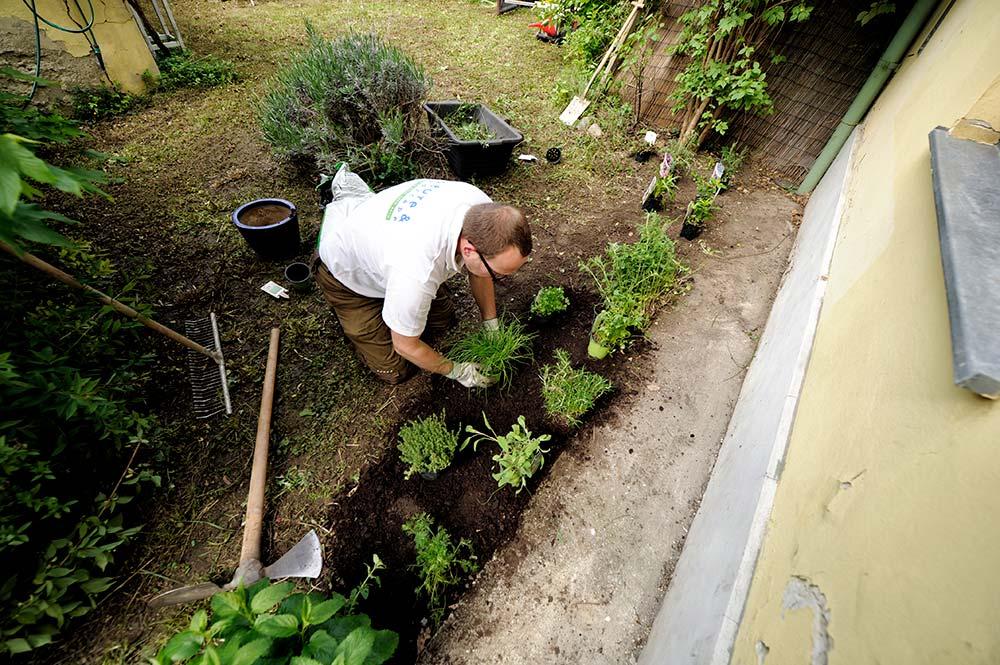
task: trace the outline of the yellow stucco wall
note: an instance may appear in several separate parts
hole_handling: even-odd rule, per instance
[[[144,89],[142,75],[144,71],[158,72],[155,62],[124,0],[94,0],[93,7],[96,16],[92,30],[103,56],[108,76],[125,91],[140,92]],[[87,41],[83,35],[67,33],[48,26],[44,22],[40,24],[42,33],[42,78],[50,78],[60,83],[81,84],[107,84],[107,80],[100,71]],[[34,32],[32,14],[22,0],[0,0],[0,21],[5,39],[17,43],[22,68],[34,55]],[[36,7],[39,14],[53,23],[71,28],[76,27],[67,12],[66,5],[62,0],[36,0]],[[82,17],[73,3],[69,3],[75,19],[82,25],[90,15],[90,5],[84,0],[78,2],[83,11]],[[30,73],[34,73],[32,59]]]
[[[916,52],[929,30],[918,37],[913,50],[868,115],[859,140],[822,314],[771,516],[731,660],[741,665],[778,664],[889,665],[1000,663],[1000,405],[953,386],[949,328],[929,164],[928,132],[937,125],[952,126],[979,104],[996,98],[988,91],[1000,72],[1000,6],[996,0],[957,0],[919,56]],[[933,27],[944,6],[929,21]]]

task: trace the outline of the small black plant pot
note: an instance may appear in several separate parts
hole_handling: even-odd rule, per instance
[[[422,479],[432,481],[437,479],[440,473],[436,471],[434,472],[420,472],[420,476]]]
[[[704,232],[704,225],[697,225],[686,222],[684,222],[679,234],[681,238],[692,241],[698,237]]]
[[[492,132],[494,138],[482,141],[460,139],[446,121],[448,116],[462,106],[468,106],[458,101],[424,102],[423,107],[427,113],[432,135],[445,139],[446,145],[445,154],[452,170],[459,179],[466,180],[476,175],[494,175],[503,172],[507,166],[515,146],[523,141],[523,135],[496,115],[488,108],[482,104],[468,105],[475,107],[475,121]]]
[[[285,267],[284,273],[285,279],[295,291],[305,292],[311,290],[313,285],[312,272],[308,264],[300,262],[294,262]]]
[[[288,258],[298,253],[300,244],[299,228],[296,208],[291,202],[282,199],[270,198],[252,201],[241,206],[233,212],[231,218],[233,223],[248,244],[260,258],[267,260]]]
[[[654,176],[644,192],[641,206],[644,211],[651,212],[660,212],[663,208],[662,196],[653,195],[656,183],[656,177]]]

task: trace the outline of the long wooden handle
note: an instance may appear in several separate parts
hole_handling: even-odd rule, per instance
[[[266,484],[271,422],[279,344],[279,328],[272,328],[262,394],[247,504],[245,526],[240,559],[241,563],[251,560],[260,561],[261,536],[264,508],[264,497]]]
[[[222,363],[223,359],[220,352],[210,350],[185,336],[147,317],[130,307],[94,288],[80,282],[69,274],[37,257],[25,251],[20,253],[5,242],[0,241],[0,249],[29,265],[76,289],[86,292],[117,311],[131,318],[177,342],[214,360],[218,363]]]
[[[634,26],[639,9],[644,5],[640,2],[633,4],[633,9],[629,16],[620,33],[618,42],[612,46],[613,51],[604,71],[598,83],[598,89],[602,88],[612,73],[617,63],[618,53]]]
[[[641,2],[634,2],[631,12],[616,35],[611,44],[605,53],[583,91],[582,97],[585,98],[594,82],[598,77],[608,61],[620,46],[621,42],[623,42],[627,32],[630,28],[630,24],[633,20],[639,9],[644,4]]]

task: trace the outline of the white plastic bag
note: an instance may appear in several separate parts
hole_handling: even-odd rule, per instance
[[[324,227],[328,221],[335,224],[338,220],[345,219],[360,203],[375,195],[361,177],[351,171],[346,163],[342,163],[333,177],[322,173],[319,188],[329,185],[332,201],[325,206],[323,221]]]

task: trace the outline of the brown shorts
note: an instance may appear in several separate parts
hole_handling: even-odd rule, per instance
[[[316,280],[326,301],[332,306],[347,337],[352,342],[363,361],[379,379],[391,384],[401,383],[415,374],[417,368],[399,355],[392,345],[391,332],[382,318],[383,299],[366,297],[353,292],[334,277],[322,262],[317,262]],[[442,285],[431,305],[423,337],[436,336],[448,328],[454,320],[454,306],[447,287]]]

